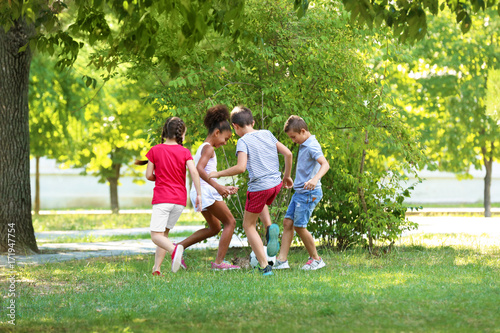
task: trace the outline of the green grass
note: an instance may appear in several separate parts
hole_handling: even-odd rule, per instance
[[[494,238],[453,235],[416,235],[399,241],[391,253],[377,257],[369,256],[362,248],[340,252],[319,248],[320,254],[327,263],[327,267],[319,271],[305,272],[299,269],[307,257],[304,248],[293,248],[289,258],[292,270],[275,272],[275,276],[263,277],[248,270],[215,273],[208,268],[216,253],[215,249],[186,251],[187,272],[182,270],[175,274],[168,272],[168,260],[163,267],[165,277],[152,277],[153,254],[124,257],[100,258],[17,268],[16,332],[283,332],[500,332],[500,318],[498,314],[500,300],[500,240]],[[231,249],[226,258],[246,258],[250,249]],[[0,330],[12,328],[6,324],[0,325]],[[1,305],[4,310],[8,300],[4,298]],[[2,291],[8,288],[2,280]],[[0,320],[6,322],[3,314]]]
[[[43,215],[33,216],[33,224],[35,232],[46,231],[59,231],[82,230],[108,229],[127,228],[149,227],[151,214],[59,214],[52,215]],[[203,216],[199,213],[183,213],[176,225],[203,225],[205,222]]]
[[[124,235],[102,236],[96,236],[90,235],[74,237],[64,236],[58,237],[53,239],[49,239],[37,240],[38,244],[59,243],[92,243],[103,242],[120,241],[127,240],[150,239],[152,234],[148,233],[140,233],[142,234]],[[180,237],[185,238],[190,236],[193,232],[189,231],[179,232],[175,232],[173,231],[169,233],[169,237]]]

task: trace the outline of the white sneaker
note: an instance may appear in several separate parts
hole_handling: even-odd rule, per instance
[[[284,261],[276,260],[276,262],[274,266],[273,265],[273,269],[289,269],[290,267],[288,263],[288,260]]]
[[[313,258],[309,258],[308,262],[301,268],[304,270],[316,270],[326,266],[325,262],[324,262],[321,257],[319,260],[314,260]]]

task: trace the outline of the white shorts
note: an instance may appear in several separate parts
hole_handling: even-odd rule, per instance
[[[150,230],[156,232],[163,232],[167,229],[172,229],[181,215],[185,207],[184,205],[165,203],[155,204],[152,207],[152,213],[151,217]]]
[[[223,201],[222,197],[213,186],[203,186],[201,187],[202,193],[202,211],[206,211],[208,207],[209,207],[215,203],[215,201]],[[196,201],[197,193],[195,189],[193,188],[194,189],[190,191],[190,196],[194,209],[196,206]]]

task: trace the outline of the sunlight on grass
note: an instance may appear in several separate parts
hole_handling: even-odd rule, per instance
[[[67,236],[63,236],[51,239],[43,239],[37,240],[37,244],[62,243],[93,243],[104,242],[119,241],[130,240],[151,239],[151,233],[141,233],[143,234],[124,235],[102,236],[96,236],[90,235],[73,237]],[[194,232],[188,231],[182,232],[170,232],[169,236],[173,238],[178,237],[186,238],[190,236]]]
[[[154,259],[153,253],[134,256],[105,257],[17,268],[19,281],[17,285],[19,296],[16,301],[20,319],[16,328],[20,332],[72,331],[97,332],[121,332],[127,328],[132,332],[162,332],[166,330],[178,332],[248,332],[265,330],[284,332],[328,332],[334,327],[339,332],[365,332],[367,327],[380,332],[478,331],[493,332],[500,326],[498,307],[500,291],[500,251],[498,239],[455,234],[451,235],[413,235],[398,242],[390,253],[372,256],[363,248],[355,248],[339,252],[322,247],[317,250],[328,266],[318,271],[307,272],[300,269],[309,256],[303,247],[292,247],[289,258],[291,270],[275,271],[274,276],[264,277],[250,270],[215,272],[210,269],[210,262],[216,257],[216,250],[186,250],[185,257],[189,270],[181,270],[176,274],[169,272],[169,258],[162,266],[165,276],[155,278],[150,275]],[[250,248],[231,248],[226,258],[248,258]]]
[[[74,214],[66,215],[45,215],[33,216],[33,225],[35,232],[48,231],[92,230],[101,229],[134,228],[149,227],[151,216],[150,214]],[[187,212],[182,214],[176,225],[204,225],[205,221],[201,213]]]

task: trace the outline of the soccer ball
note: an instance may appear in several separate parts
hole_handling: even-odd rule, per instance
[[[251,267],[255,268],[259,263],[254,252],[252,251],[250,254],[250,261],[249,259],[250,265]],[[267,256],[267,248],[268,247],[264,246],[264,251],[266,254],[268,263],[272,266],[276,263],[276,256],[272,257]]]

